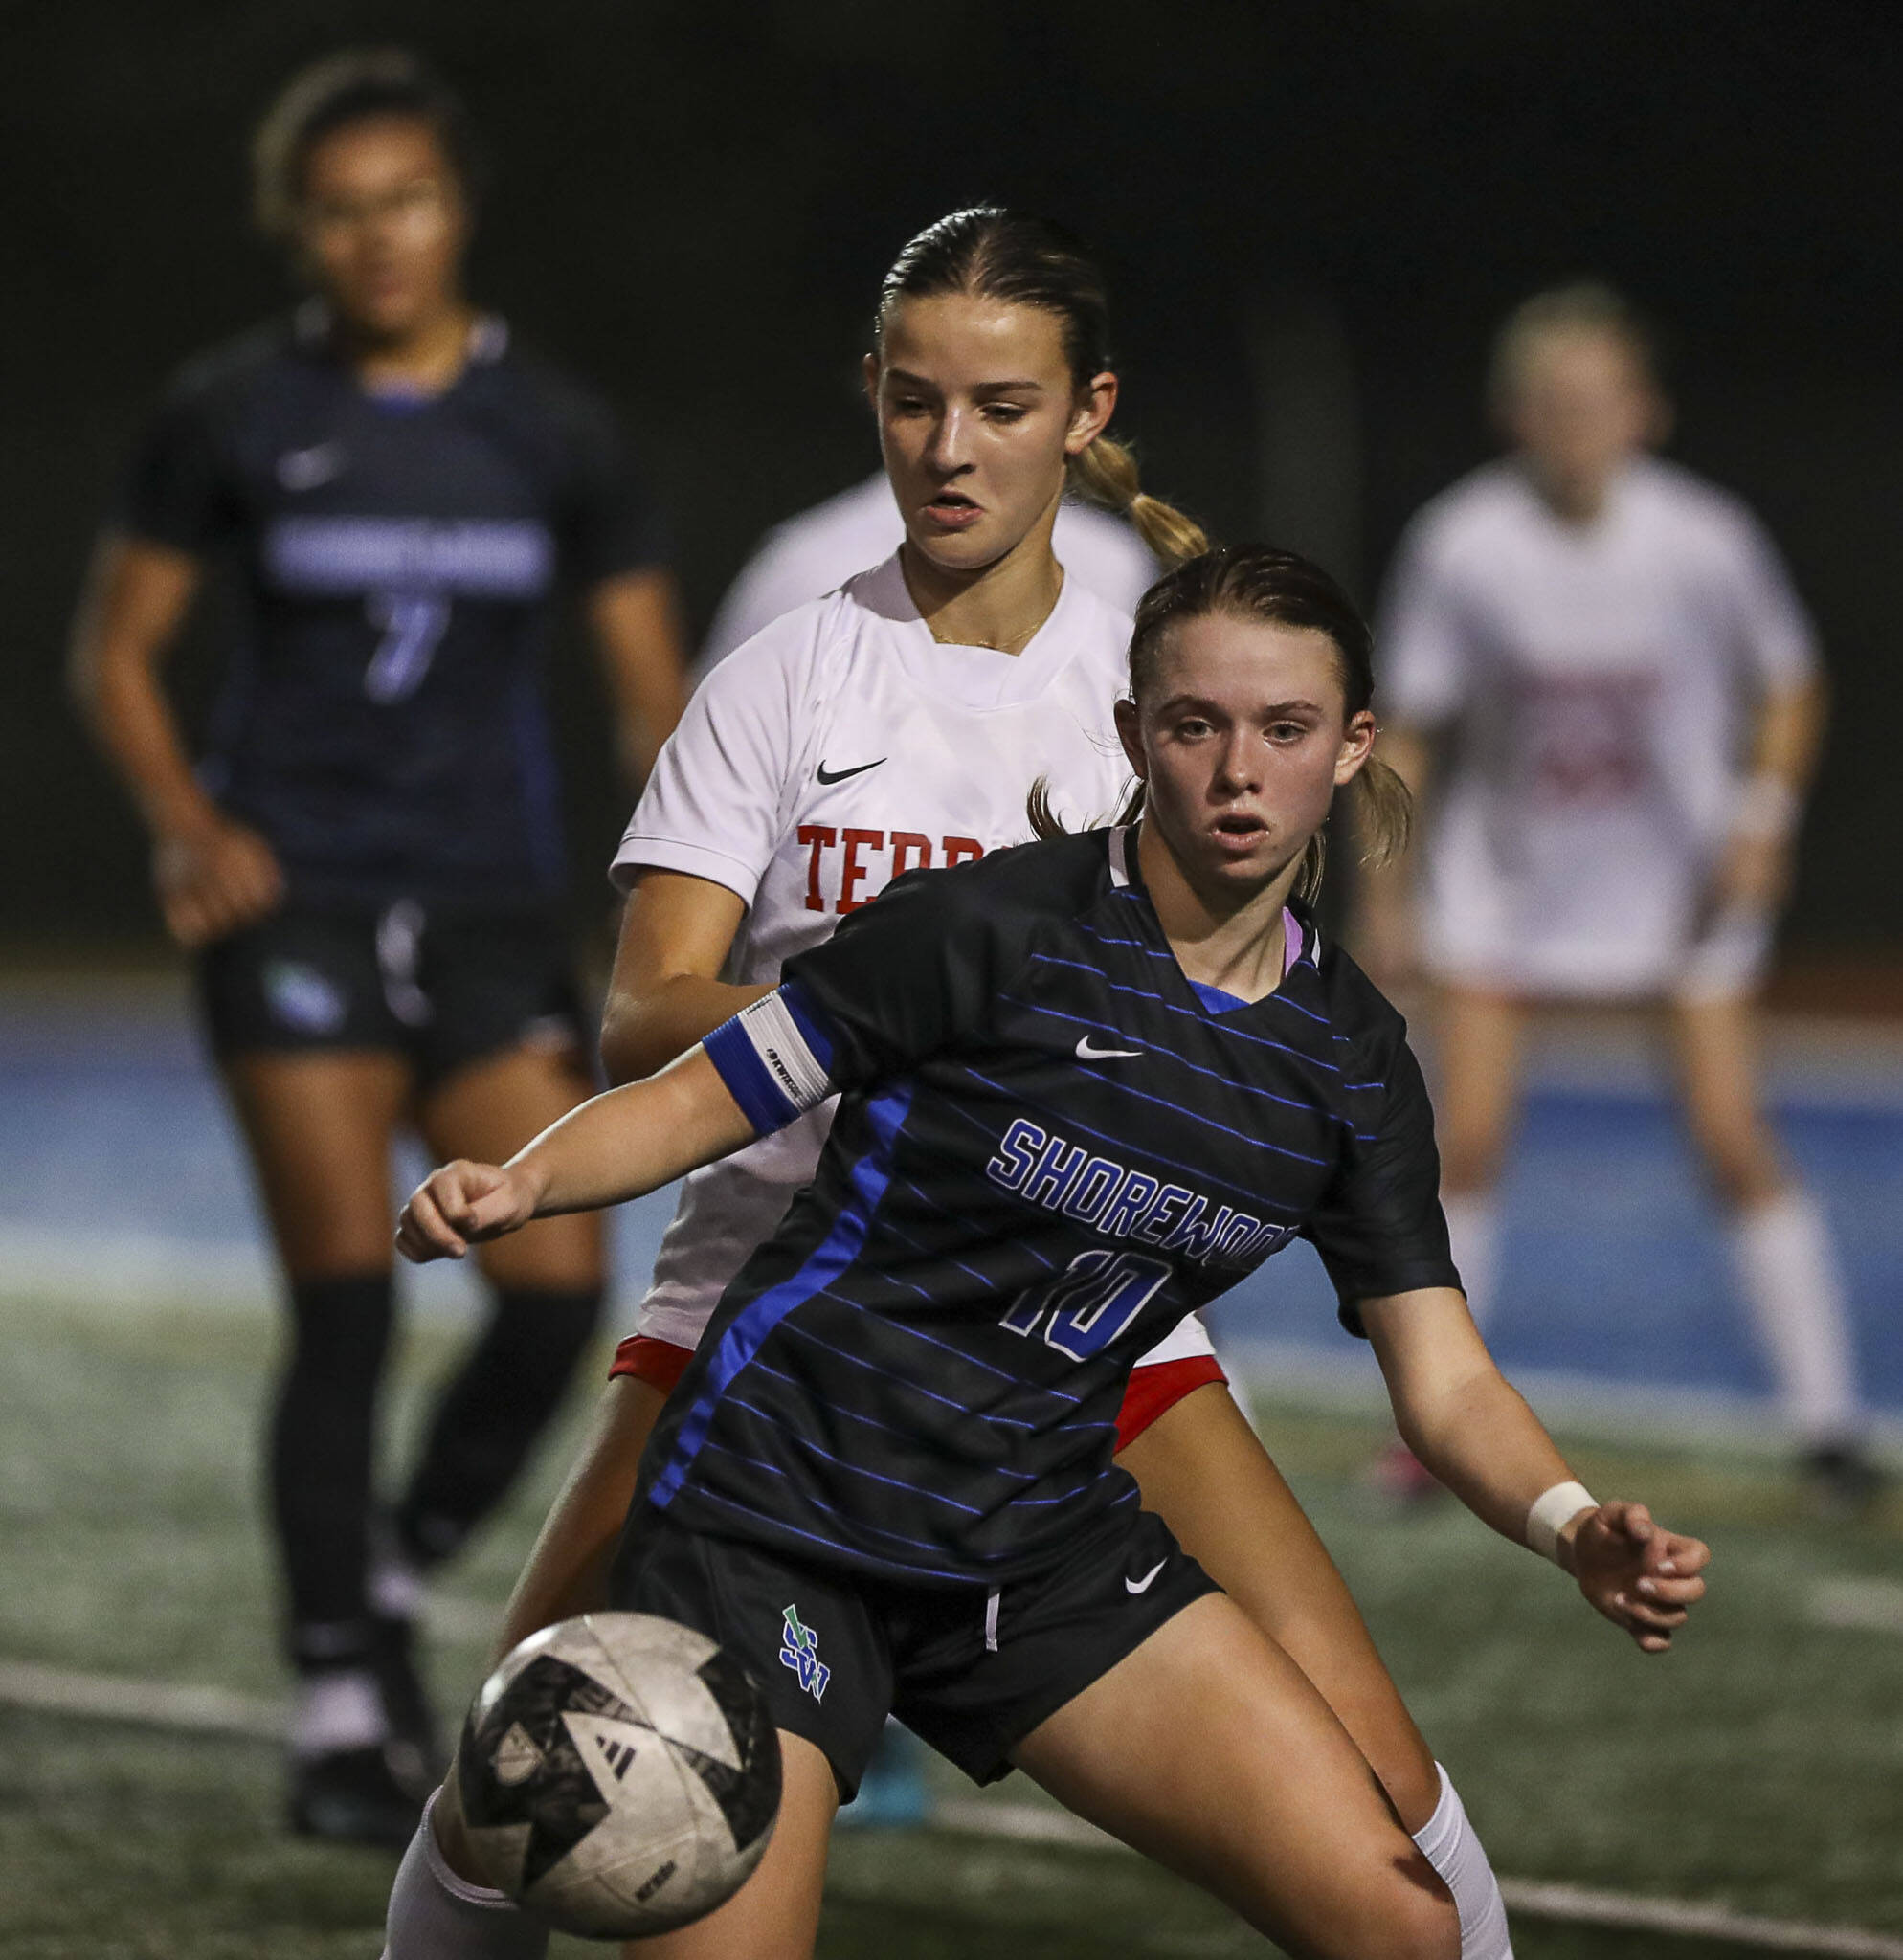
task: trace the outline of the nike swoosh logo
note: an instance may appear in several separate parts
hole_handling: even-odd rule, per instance
[[[831,772],[822,761],[817,770],[817,782],[823,786],[829,786],[881,766],[886,758],[880,758],[874,761]]]
[[[1140,1579],[1132,1580],[1126,1576],[1125,1581],[1127,1592],[1133,1595],[1145,1592],[1167,1563],[1166,1559],[1159,1562]]]
[[[1142,1051],[1123,1050],[1111,1048],[1100,1048],[1093,1045],[1088,1035],[1079,1038],[1075,1052],[1078,1057],[1085,1059],[1135,1058],[1141,1055]]]

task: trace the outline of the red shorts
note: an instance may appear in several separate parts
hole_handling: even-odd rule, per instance
[[[1170,1408],[1198,1387],[1225,1383],[1227,1378],[1214,1355],[1202,1354],[1134,1369],[1131,1376],[1117,1420],[1117,1450],[1122,1451]],[[656,1338],[637,1335],[620,1342],[609,1376],[630,1376],[648,1383],[666,1395],[671,1393],[692,1357],[693,1350]]]

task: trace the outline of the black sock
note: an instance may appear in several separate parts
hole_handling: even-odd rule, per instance
[[[559,1406],[599,1320],[603,1292],[599,1286],[586,1289],[501,1289],[489,1324],[440,1400],[418,1465],[394,1517],[404,1549],[421,1566],[436,1564],[453,1552],[502,1498]]]
[[[269,1450],[271,1502],[287,1583],[292,1658],[302,1668],[362,1662],[374,1642],[366,1595],[377,1397],[392,1320],[392,1276],[380,1273],[294,1282],[290,1290],[293,1336],[274,1413]]]

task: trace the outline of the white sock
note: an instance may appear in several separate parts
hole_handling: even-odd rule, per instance
[[[1860,1429],[1845,1290],[1829,1231],[1816,1200],[1800,1187],[1787,1187],[1767,1203],[1736,1214],[1730,1235],[1736,1275],[1759,1342],[1772,1367],[1788,1423],[1811,1447],[1841,1445],[1855,1438]]]
[[[383,1960],[544,1960],[549,1932],[500,1891],[464,1881],[450,1869],[435,1838],[431,1819],[437,1796],[433,1793],[393,1882],[388,1912]]]
[[[1436,1765],[1440,1779],[1440,1799],[1427,1824],[1414,1836],[1414,1841],[1452,1894],[1460,1919],[1462,1960],[1513,1960],[1504,1904],[1489,1861],[1444,1768]]]
[[[294,1755],[305,1757],[376,1746],[384,1741],[390,1731],[376,1678],[369,1669],[341,1668],[322,1670],[303,1681],[291,1723],[290,1745]]]
[[[1476,1324],[1483,1327],[1493,1305],[1498,1276],[1501,1236],[1500,1205],[1497,1195],[1490,1192],[1444,1194],[1442,1202],[1448,1229],[1451,1256],[1461,1276],[1470,1312]]]

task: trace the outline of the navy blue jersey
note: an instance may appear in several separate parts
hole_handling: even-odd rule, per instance
[[[1107,1507],[1137,1503],[1134,1482],[1112,1463],[1115,1419],[1131,1365],[1162,1335],[1299,1235],[1313,1240],[1355,1332],[1359,1300],[1459,1282],[1447,1250],[1429,1103],[1399,1016],[1351,962],[1293,913],[1290,956],[1278,991],[1251,1004],[1189,982],[1167,943],[1120,830],[1010,849],[966,868],[907,876],[789,967],[781,988],[707,1037],[706,1051],[755,1126],[766,1131],[835,1089],[845,1092],[816,1178],[728,1288],[643,1460],[644,1496],[692,1525],[907,1582],[1003,1582],[1044,1565]]]
[[[538,672],[558,579],[583,586],[659,562],[662,541],[606,407],[568,381],[510,351],[501,322],[482,321],[461,377],[437,396],[371,394],[329,347],[320,316],[307,311],[190,366],[139,445],[116,514],[126,533],[233,565],[242,599],[242,630],[213,724],[205,780],[223,807],[262,830],[283,860],[295,896],[309,899],[514,902],[549,895],[562,877],[556,780]]]

